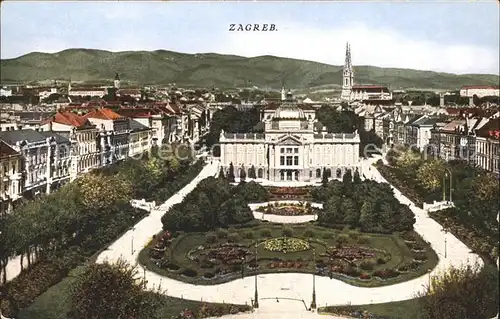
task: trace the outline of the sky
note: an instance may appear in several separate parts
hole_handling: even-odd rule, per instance
[[[382,67],[406,68],[463,74],[468,73],[499,74],[499,6],[497,0],[479,1],[419,2],[415,1],[395,2],[378,2],[368,0],[361,2],[294,2],[255,1],[249,2],[190,2],[186,1],[168,2],[135,2],[131,1],[97,2],[65,2],[1,1],[1,59],[14,58],[34,51],[52,53],[71,48],[92,48],[112,51],[167,50],[189,53],[204,53],[211,52],[244,56],[270,55],[316,61],[341,66],[344,62],[346,41],[351,45],[353,65],[372,65]],[[230,32],[228,26],[232,24],[276,24],[276,32]]]

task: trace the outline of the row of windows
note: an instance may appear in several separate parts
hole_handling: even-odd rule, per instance
[[[299,164],[299,157],[297,156],[280,156],[280,165],[284,165],[291,166],[293,165],[298,166]]]
[[[299,148],[297,147],[295,148],[282,148],[280,149],[280,153],[284,153],[291,154],[293,153],[298,154],[299,152]]]

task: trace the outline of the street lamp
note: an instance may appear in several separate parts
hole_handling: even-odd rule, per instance
[[[146,287],[146,282],[147,284],[146,277],[146,269],[144,265],[143,268],[143,286],[144,286],[143,288],[145,291]]]
[[[134,237],[132,234],[131,241],[131,255],[135,254],[134,253]]]
[[[428,293],[430,293],[431,289],[431,270],[429,267],[428,272]]]
[[[447,235],[448,231],[447,228],[444,228],[444,234],[445,232],[444,241],[444,257],[447,258]]]
[[[259,308],[258,295],[257,278],[257,269],[256,267],[255,280],[255,287],[254,304],[254,308]],[[255,247],[255,266],[257,266],[257,242],[256,240]]]
[[[311,309],[316,309],[316,300],[315,283],[315,274],[316,270],[315,255],[315,247],[313,246],[313,283],[313,289],[312,296]]]
[[[445,201],[445,193],[446,195],[445,188],[445,182],[447,177],[449,176],[449,185],[450,189],[449,196],[450,196],[449,201],[452,202],[452,175],[451,170],[445,167],[445,172],[443,176],[443,201]]]

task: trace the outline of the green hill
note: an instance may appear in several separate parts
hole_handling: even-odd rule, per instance
[[[262,56],[251,58],[210,53],[200,54],[186,54],[163,50],[114,52],[88,49],[70,49],[51,54],[35,52],[13,59],[0,60],[0,79],[2,83],[41,81],[59,79],[88,82],[111,81],[117,71],[123,81],[136,84],[168,84],[173,82],[180,86],[193,86],[231,88],[253,85],[261,87],[279,88],[283,82],[290,88],[307,88],[325,85],[340,85],[342,67],[309,61],[269,56]],[[413,88],[418,89],[456,89],[463,85],[498,85],[500,78],[496,75],[481,75],[477,74],[461,75],[406,69],[384,68],[369,66],[355,66],[355,82],[359,84],[379,84],[386,85],[393,89]]]

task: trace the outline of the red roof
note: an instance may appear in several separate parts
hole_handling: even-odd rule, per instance
[[[89,114],[84,115],[84,118],[91,118],[107,120],[114,120],[123,119],[124,117],[109,109],[105,108],[100,108],[95,110],[88,113]]]
[[[352,89],[387,89],[387,87],[386,86],[376,85],[354,85],[353,84]]]
[[[53,122],[57,123],[71,126],[75,127],[79,127],[84,126],[89,124],[86,118],[83,117],[71,112],[57,112],[53,117],[48,120],[48,122]]]
[[[0,140],[0,158],[6,158],[12,156],[20,155],[20,154],[6,143],[4,141]]]

